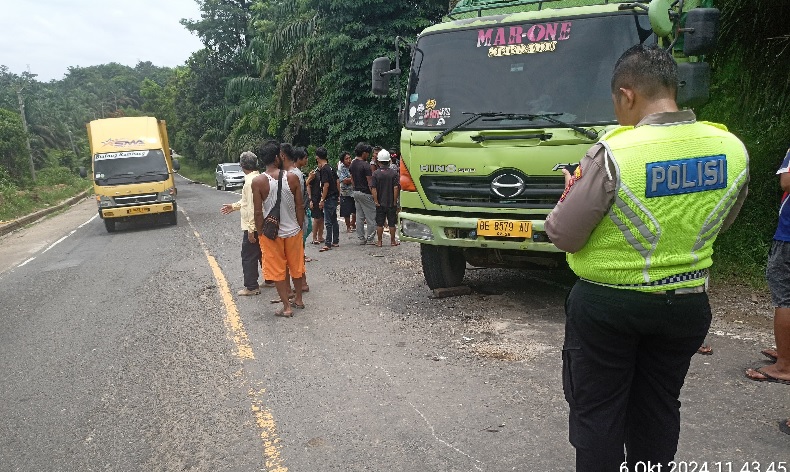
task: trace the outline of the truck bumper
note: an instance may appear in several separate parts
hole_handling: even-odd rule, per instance
[[[102,218],[121,218],[132,217],[140,215],[146,215],[172,212],[176,210],[176,205],[174,201],[172,202],[160,203],[148,205],[133,206],[102,208],[99,211]]]
[[[527,220],[532,222],[532,238],[498,238],[486,237],[477,235],[477,228],[478,218],[462,216],[447,217],[414,213],[402,211],[399,216],[398,232],[401,240],[439,246],[448,246],[467,249],[479,248],[484,249],[512,250],[542,252],[547,253],[562,253],[559,249],[551,243],[544,230],[544,220]],[[502,215],[502,219],[507,219],[515,215]]]

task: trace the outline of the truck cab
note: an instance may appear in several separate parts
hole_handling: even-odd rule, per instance
[[[461,285],[467,264],[482,267],[555,267],[565,265],[565,255],[553,245],[544,230],[544,221],[564,191],[563,167],[575,165],[601,136],[618,126],[611,101],[610,81],[615,62],[625,50],[636,44],[660,44],[672,50],[682,67],[679,101],[688,105],[704,101],[707,96],[708,65],[698,59],[710,48],[710,40],[688,55],[683,49],[701,45],[690,33],[709,36],[719,12],[712,8],[696,8],[705,14],[690,13],[701,1],[674,2],[654,0],[648,4],[599,0],[462,0],[443,22],[425,29],[412,44],[396,38],[396,69],[390,70],[390,58],[375,59],[372,70],[373,94],[389,95],[388,77],[400,73],[398,44],[406,43],[412,53],[405,98],[398,89],[401,121],[401,207],[398,229],[402,240],[420,243],[423,271],[431,289]]]
[[[176,188],[174,174],[179,168],[179,163],[171,158],[165,122],[151,117],[123,117],[91,121],[87,126],[92,158],[92,176],[99,215],[103,220],[108,233],[116,230],[116,223],[148,215],[164,215],[171,226],[177,224]],[[88,173],[82,171],[83,178]]]

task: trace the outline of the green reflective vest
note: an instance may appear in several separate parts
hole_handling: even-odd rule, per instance
[[[713,244],[724,221],[742,188],[748,182],[748,156],[743,144],[722,125],[702,122],[680,123],[617,128],[600,140],[606,151],[606,170],[614,167],[616,174],[611,176],[617,182],[615,199],[609,212],[593,231],[584,247],[574,254],[568,254],[569,265],[579,277],[595,283],[643,291],[656,291],[698,286],[706,283],[708,267],[712,265]]]

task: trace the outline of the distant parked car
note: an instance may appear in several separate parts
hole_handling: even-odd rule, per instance
[[[215,178],[216,180],[216,188],[219,190],[226,190],[230,188],[234,188],[243,187],[245,175],[241,167],[238,163],[223,163],[217,165]]]

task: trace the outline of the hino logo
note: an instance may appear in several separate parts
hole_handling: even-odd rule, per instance
[[[491,186],[492,192],[496,195],[503,198],[512,198],[521,194],[525,188],[525,184],[523,179],[517,175],[513,174],[502,174],[493,179]]]

